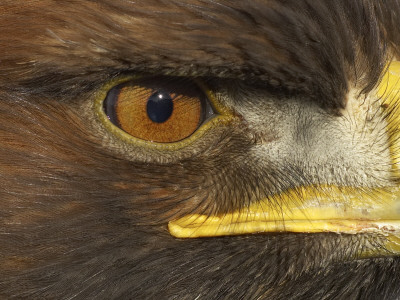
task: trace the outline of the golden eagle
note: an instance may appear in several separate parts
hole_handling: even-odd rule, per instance
[[[400,175],[399,170],[400,144],[400,0],[100,0],[96,1],[56,0],[18,1],[2,0],[0,4],[0,299],[400,299]]]

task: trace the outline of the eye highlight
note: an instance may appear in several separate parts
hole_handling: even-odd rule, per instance
[[[207,97],[203,91],[197,84],[190,80],[185,78],[147,77],[130,81],[118,85],[112,88],[108,93],[103,103],[103,109],[108,118],[113,124],[132,136],[139,139],[151,142],[164,143],[171,143],[180,141],[192,135],[199,127],[203,122],[211,118],[215,113]]]

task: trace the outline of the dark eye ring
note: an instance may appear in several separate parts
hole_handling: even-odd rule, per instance
[[[94,109],[99,120],[107,131],[126,145],[151,149],[159,151],[175,151],[189,146],[207,133],[217,128],[227,127],[235,120],[239,120],[230,109],[221,102],[222,98],[216,96],[202,80],[183,77],[157,76],[120,76],[105,84],[94,96]],[[163,109],[153,108],[151,102],[161,95],[166,98],[168,103],[172,100],[172,112],[169,116],[170,104],[162,104]]]
[[[180,141],[190,136],[207,120],[213,117],[215,113],[206,95],[200,87],[194,82],[186,78],[156,77],[145,77],[136,80],[125,82],[114,87],[108,92],[103,104],[105,114],[113,124],[132,136],[146,141],[162,143],[171,143]]]

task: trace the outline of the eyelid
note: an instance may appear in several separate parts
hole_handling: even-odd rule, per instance
[[[203,91],[211,105],[209,104],[206,112],[205,121],[192,135],[180,141],[168,143],[162,143],[143,140],[135,137],[124,131],[113,124],[105,113],[103,107],[103,103],[109,91],[116,86],[127,82],[136,80],[144,77],[140,76],[123,76],[114,79],[104,85],[94,96],[94,107],[95,113],[106,130],[126,143],[146,148],[159,150],[174,151],[185,147],[196,141],[208,131],[213,128],[229,124],[233,120],[233,116],[232,112],[221,104],[212,92],[207,87],[205,83],[198,79],[193,79],[197,86]],[[217,113],[210,118],[214,111]]]

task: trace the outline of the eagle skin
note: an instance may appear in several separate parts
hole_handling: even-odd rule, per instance
[[[35,1],[3,1],[0,6],[0,298],[7,299],[400,299],[400,258],[389,253],[370,256],[362,255],[384,247],[385,237],[371,234],[301,233],[278,233],[187,239],[173,238],[167,230],[167,222],[194,212],[211,215],[224,214],[288,189],[309,184],[332,184],[368,188],[397,185],[398,180],[390,175],[387,158],[387,143],[381,132],[373,132],[371,138],[383,138],[381,142],[360,140],[364,132],[359,133],[354,148],[340,142],[349,133],[336,131],[324,141],[324,126],[337,129],[348,104],[350,91],[354,89],[365,95],[373,93],[389,61],[399,57],[400,2],[367,0],[310,1],[137,0],[68,1],[41,0]],[[232,124],[212,129],[192,144],[175,152],[125,143],[106,130],[97,119],[92,108],[94,100],[106,83],[126,74],[142,74],[169,77],[200,78],[237,117]],[[293,129],[291,139],[284,138],[286,125]]]

